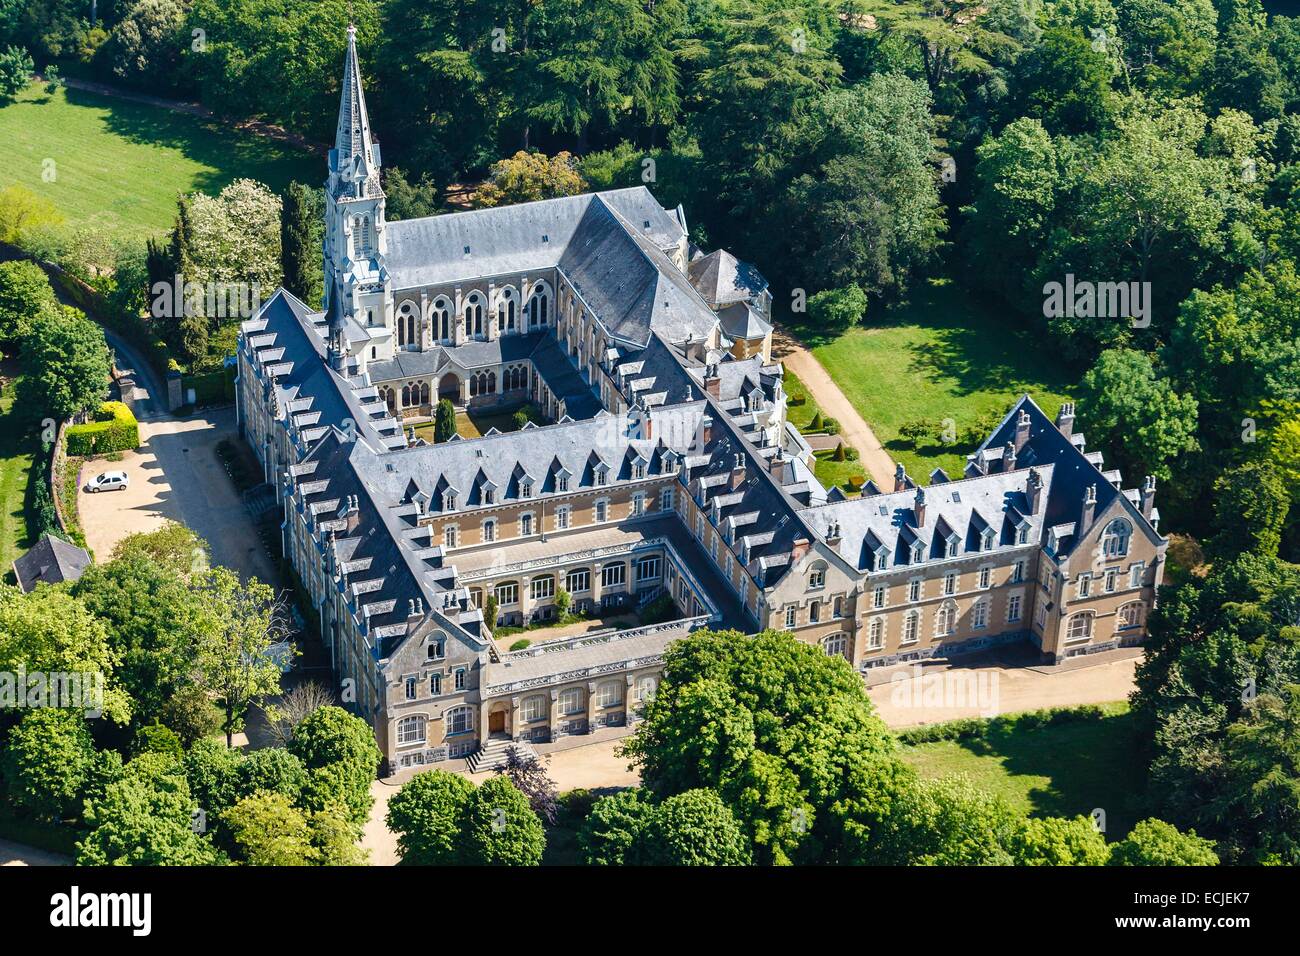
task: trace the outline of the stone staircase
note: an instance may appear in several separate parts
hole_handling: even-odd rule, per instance
[[[528,743],[514,741],[508,738],[491,738],[488,743],[469,757],[467,762],[470,771],[475,773],[495,770],[505,767],[507,760],[507,751],[512,747],[519,751],[522,755],[536,757],[536,753]]]

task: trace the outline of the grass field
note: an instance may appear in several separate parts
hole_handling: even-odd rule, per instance
[[[928,743],[904,748],[904,757],[922,776],[934,778],[958,772],[967,774],[977,786],[1002,796],[1009,804],[1032,816],[1089,816],[1096,807],[1106,810],[1106,838],[1112,841],[1122,839],[1143,814],[1140,806],[1143,784],[1127,703],[1105,705],[1108,715],[1103,720],[991,733],[990,739]]]
[[[200,190],[213,194],[237,177],[255,178],[277,191],[295,179],[314,184],[325,176],[322,158],[253,134],[242,134],[185,113],[64,88],[51,95],[35,85],[0,110],[0,138],[9,145],[11,159],[0,167],[0,187],[19,183],[53,202],[70,224],[92,226],[116,237],[141,238],[170,229],[178,194]]]
[[[918,418],[938,424],[951,418],[957,431],[995,411],[1003,414],[1020,394],[1027,392],[1052,416],[1076,384],[1044,342],[1017,326],[1015,320],[975,302],[949,281],[918,284],[909,303],[869,317],[869,323],[832,338],[794,322],[791,329],[806,343],[879,438],[890,455],[907,467],[909,474],[922,480],[937,465],[954,478],[961,475],[969,448],[932,442],[917,449],[899,440],[899,426]],[[812,403],[791,412],[796,425],[801,415],[812,416]]]
[[[13,420],[14,392],[18,379],[5,377],[3,394],[0,398],[0,578],[9,578],[12,574],[12,562],[29,548],[26,506],[28,488],[33,461],[31,441],[25,428],[20,428]],[[6,367],[4,373],[13,373],[13,368]]]

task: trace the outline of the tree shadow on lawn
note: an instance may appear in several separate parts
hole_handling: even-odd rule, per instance
[[[1095,809],[1105,810],[1107,841],[1121,840],[1138,820],[1147,815],[1145,769],[1138,747],[1131,713],[1126,712],[1097,720],[1029,728],[1003,728],[995,724],[986,738],[962,740],[957,743],[976,756],[1001,757],[1004,771],[1011,776],[1046,776],[1050,785],[1028,790],[1031,817],[1091,815]]]
[[[133,144],[176,149],[192,161],[210,168],[195,172],[194,188],[214,195],[236,178],[255,178],[279,194],[293,180],[316,182],[323,174],[312,173],[323,162],[311,154],[271,139],[240,131],[192,114],[174,111],[167,108],[66,88],[68,104],[106,111],[104,126],[107,131]]]

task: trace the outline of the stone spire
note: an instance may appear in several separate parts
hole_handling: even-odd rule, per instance
[[[377,195],[380,189],[379,170],[381,163],[378,146],[373,140],[360,72],[356,48],[356,27],[350,24],[342,87],[335,145],[331,159],[331,170],[335,175],[336,196],[344,193],[353,198]]]

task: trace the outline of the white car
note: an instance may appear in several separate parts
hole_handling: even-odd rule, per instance
[[[129,479],[125,471],[114,471],[100,474],[89,482],[86,490],[90,493],[97,493],[102,491],[125,490],[129,484]]]

